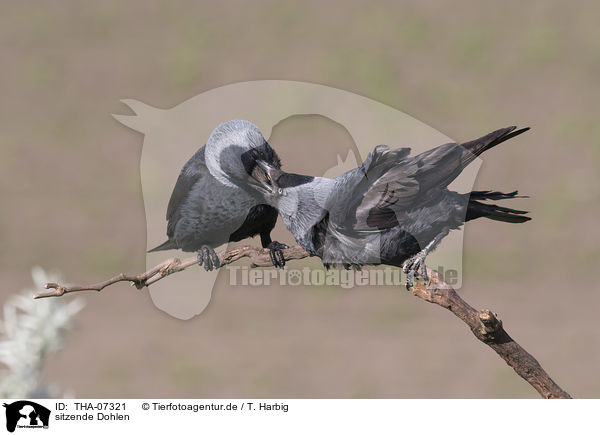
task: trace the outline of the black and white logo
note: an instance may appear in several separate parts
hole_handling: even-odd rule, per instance
[[[34,402],[25,400],[21,400],[8,404],[4,403],[3,405],[6,409],[6,429],[10,432],[14,432],[16,428],[25,428],[29,429],[34,428],[48,428],[50,415],[51,411],[45,407]]]

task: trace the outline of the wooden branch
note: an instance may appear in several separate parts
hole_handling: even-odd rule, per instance
[[[63,286],[57,283],[48,283],[43,286],[47,289],[55,289],[52,291],[38,294],[33,297],[36,299],[63,296],[64,294],[82,291],[100,291],[109,286],[119,282],[129,282],[138,289],[142,289],[156,282],[173,273],[179,272],[189,267],[197,264],[197,257],[193,256],[182,260],[178,258],[171,258],[138,275],[126,275],[122,273],[107,280],[95,284],[84,286]],[[235,249],[218,254],[220,262],[220,267],[224,266],[245,257],[250,258],[252,267],[267,267],[272,265],[268,249],[263,249],[250,246],[246,246]],[[297,245],[283,250],[285,261],[290,260],[306,258],[309,254]]]
[[[475,337],[491,348],[544,398],[572,398],[569,394],[557,385],[544,370],[536,359],[511,338],[504,329],[501,321],[497,319],[497,315],[489,310],[478,311],[462,299],[451,286],[444,282],[437,272],[427,268],[429,279],[428,283],[418,280],[410,290],[415,296],[428,302],[439,305],[449,310],[466,324],[471,330]],[[129,275],[121,274],[99,283],[86,286],[63,286],[56,283],[47,283],[44,287],[53,291],[37,294],[35,298],[57,297],[69,293],[81,291],[100,291],[113,284],[120,282],[129,282],[138,289],[148,286],[173,273],[179,272],[198,263],[196,256],[182,260],[175,258],[167,260],[139,275]],[[221,267],[246,257],[250,259],[252,267],[267,267],[272,265],[268,249],[262,249],[249,246],[246,246],[219,254]],[[305,258],[310,255],[297,245],[282,251],[286,261]]]
[[[421,299],[441,306],[449,310],[469,326],[475,337],[490,347],[544,398],[550,399],[557,398],[571,398],[571,396],[554,382],[541,366],[537,360],[510,337],[503,327],[502,323],[492,311],[488,310],[478,311],[462,299],[451,286],[444,282],[437,272],[427,268],[429,283],[418,282],[410,289],[413,294]]]

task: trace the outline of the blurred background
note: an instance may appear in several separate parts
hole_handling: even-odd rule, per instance
[[[598,215],[600,208],[600,30],[596,24],[600,7],[595,1],[461,2],[334,2],[127,2],[109,1],[84,4],[69,0],[50,8],[24,2],[5,2],[0,25],[1,90],[0,170],[3,210],[0,216],[0,304],[30,285],[33,265],[60,272],[68,282],[96,282],[120,272],[141,272],[145,267],[146,228],[139,175],[142,136],[115,121],[109,114],[129,112],[118,100],[132,98],[166,109],[202,92],[233,82],[263,79],[308,81],[352,91],[404,111],[459,142],[508,125],[531,126],[533,131],[486,154],[475,189],[519,190],[532,198],[519,202],[535,219],[527,225],[505,225],[490,221],[471,222],[465,232],[462,296],[474,306],[498,312],[509,334],[537,358],[555,381],[575,397],[600,397],[600,332],[595,322],[600,301],[594,270],[600,262]],[[140,397],[421,398],[535,398],[538,394],[450,313],[415,298],[401,288],[230,288],[223,272],[206,312],[190,321],[177,320],[155,308],[146,291],[138,292],[125,284],[81,296],[87,305],[78,313],[63,350],[49,357],[42,376],[78,397]],[[279,223],[278,240],[287,237]]]

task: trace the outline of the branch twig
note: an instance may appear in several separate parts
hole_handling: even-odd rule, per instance
[[[129,282],[138,289],[142,289],[173,273],[179,272],[191,266],[197,264],[197,257],[193,256],[182,260],[178,258],[171,258],[138,275],[127,275],[122,273],[107,280],[99,283],[85,286],[63,286],[57,283],[49,283],[45,284],[45,289],[53,289],[53,291],[38,294],[33,297],[37,299],[62,296],[68,293],[83,291],[100,291],[109,286],[119,282]],[[273,266],[267,249],[262,249],[250,246],[245,246],[219,254],[220,264],[221,267],[245,257],[249,258],[253,267],[258,267]],[[283,250],[285,260],[301,259],[308,257],[308,253],[298,246],[294,246]]]
[[[462,299],[453,288],[443,281],[438,273],[428,268],[429,283],[417,281],[410,290],[417,297],[431,303],[439,305],[449,310],[468,326],[477,339],[490,347],[544,398],[571,398],[571,396],[554,382],[544,370],[536,359],[511,338],[504,329],[496,314],[489,310],[478,311]],[[35,298],[57,297],[69,293],[81,291],[99,291],[118,282],[129,282],[138,289],[148,286],[173,273],[178,272],[198,263],[196,256],[182,260],[175,258],[169,259],[138,275],[129,275],[121,274],[99,283],[86,286],[62,286],[56,283],[47,283],[44,287],[53,291],[37,294]],[[253,267],[272,266],[268,250],[248,246],[244,246],[218,255],[222,266],[229,264],[245,257],[249,258]],[[294,246],[282,251],[286,260],[302,259],[308,257],[308,253],[298,246]]]

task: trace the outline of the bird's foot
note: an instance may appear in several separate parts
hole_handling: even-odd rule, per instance
[[[277,241],[273,241],[266,246],[269,251],[270,258],[274,266],[282,268],[285,266],[285,259],[282,251],[290,247]]]
[[[220,267],[220,261],[218,256],[212,247],[204,244],[198,252],[197,259],[199,265],[204,267],[206,271],[211,271]]]
[[[410,290],[413,286],[415,277],[421,277],[427,281],[428,279],[427,271],[425,263],[425,260],[428,253],[426,250],[423,250],[418,253],[404,262],[402,269],[405,274],[407,274],[407,278],[406,287]]]

